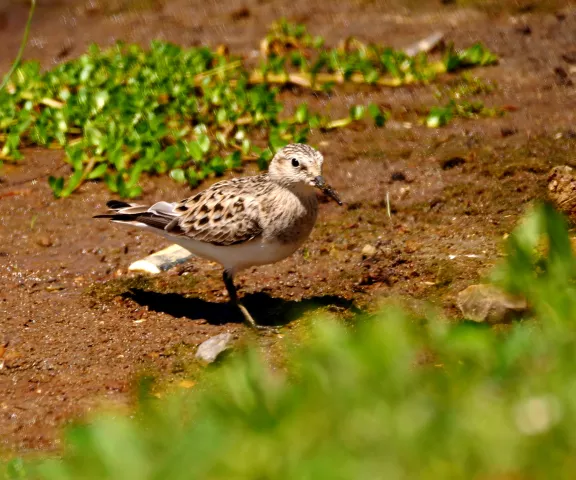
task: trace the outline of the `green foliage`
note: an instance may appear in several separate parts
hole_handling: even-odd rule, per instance
[[[462,74],[454,86],[449,88],[439,89],[434,93],[438,99],[448,98],[446,105],[431,108],[425,120],[425,124],[431,128],[437,128],[446,125],[453,117],[468,118],[493,117],[504,115],[504,110],[501,108],[494,108],[486,107],[482,101],[478,99],[467,100],[467,98],[491,93],[495,88],[494,84],[485,82],[477,77],[471,77],[470,75]]]
[[[546,205],[537,206],[507,241],[507,257],[494,274],[496,282],[528,297],[534,308],[533,317],[513,325],[504,333],[470,323],[452,324],[437,318],[416,319],[392,309],[368,318],[359,318],[353,328],[326,319],[315,323],[311,339],[293,348],[285,369],[271,371],[252,350],[214,370],[202,389],[196,392],[169,396],[160,400],[148,394],[150,387],[144,382],[139,410],[131,418],[108,414],[67,429],[66,448],[61,458],[26,462],[15,458],[6,467],[5,478],[73,479],[284,478],[416,478],[420,479],[457,478],[572,478],[576,462],[572,453],[576,447],[576,379],[573,373],[576,360],[576,264],[563,218]]]
[[[470,101],[464,100],[458,101],[452,98],[445,106],[437,107],[432,107],[426,119],[426,125],[431,128],[436,128],[446,125],[454,117],[468,118],[491,117],[502,116],[504,113],[503,109],[486,107],[481,101]]]
[[[270,134],[294,136],[298,131],[289,131],[277,118],[282,108],[273,89],[260,85],[248,88],[246,84],[246,73],[236,61],[204,48],[185,50],[167,43],[153,42],[149,52],[136,46],[119,44],[109,50],[101,51],[94,45],[86,55],[41,74],[37,64],[27,63],[17,70],[15,78],[6,92],[0,92],[0,130],[4,132],[7,140],[2,151],[3,158],[14,158],[21,142],[45,146],[58,145],[66,148],[66,159],[74,171],[68,180],[51,178],[50,184],[56,196],[68,196],[85,180],[103,179],[111,190],[123,196],[131,197],[140,194],[139,177],[144,172],[162,174],[176,170],[172,177],[179,181],[183,178],[194,184],[212,173],[223,173],[210,163],[210,159],[225,150],[228,156],[243,148],[247,155],[255,152],[251,145],[237,139],[247,131],[267,127]]]
[[[102,179],[113,192],[125,197],[140,195],[139,178],[142,173],[162,174],[169,173],[174,180],[195,185],[211,174],[221,175],[227,169],[240,167],[243,159],[264,158],[263,150],[253,146],[253,138],[264,129],[267,135],[267,149],[273,151],[291,141],[305,141],[311,118],[319,129],[328,123],[328,119],[313,115],[284,120],[279,117],[284,107],[277,98],[277,90],[268,84],[249,84],[249,74],[239,61],[205,48],[183,49],[167,43],[153,42],[148,52],[135,45],[119,45],[104,51],[93,45],[85,55],[43,74],[37,64],[30,62],[21,66],[6,91],[0,93],[0,137],[5,140],[0,156],[5,159],[18,159],[21,144],[66,147],[66,160],[74,170],[70,179],[50,178],[50,185],[56,196],[68,196],[86,180]]]
[[[497,62],[497,56],[478,43],[467,49],[456,51],[451,45],[442,61],[430,61],[426,52],[411,56],[402,51],[375,44],[366,44],[354,37],[346,38],[337,48],[323,49],[324,41],[321,37],[312,37],[302,25],[292,25],[285,20],[281,20],[272,25],[269,33],[261,44],[261,50],[267,60],[261,64],[261,74],[270,81],[281,83],[291,83],[321,90],[329,90],[337,83],[353,83],[390,86],[394,87],[414,83],[430,82],[440,73],[479,66],[491,65]]]
[[[333,120],[309,111],[306,104],[298,106],[293,116],[287,116],[278,95],[279,88],[293,84],[324,91],[344,82],[393,86],[428,81],[446,70],[487,64],[494,57],[479,45],[450,56],[450,61],[430,62],[425,54],[410,56],[380,45],[367,45],[350,38],[340,48],[326,49],[322,37],[312,37],[303,26],[282,21],[275,24],[262,44],[263,61],[258,69],[250,70],[241,59],[230,56],[223,49],[213,50],[204,47],[187,49],[163,42],[152,42],[149,50],[121,43],[103,51],[95,44],[81,57],[44,72],[36,62],[21,64],[0,94],[0,160],[16,161],[21,158],[20,148],[27,145],[64,148],[72,171],[68,178],[50,178],[49,183],[56,197],[67,197],[88,180],[101,180],[112,191],[123,197],[134,197],[141,193],[139,181],[142,174],[169,174],[174,181],[195,186],[210,175],[221,175],[227,170],[241,167],[244,161],[256,161],[261,168],[265,167],[275,151],[290,142],[305,142],[311,129],[342,128],[363,118],[366,108],[376,126],[383,126],[388,116],[376,105],[351,107],[349,117]]]
[[[573,253],[571,241],[567,233],[567,225],[565,219],[548,204],[543,204],[524,220],[521,225],[509,238],[507,244],[507,261],[494,272],[493,280],[513,293],[520,293],[529,298],[540,319],[548,326],[555,326],[560,329],[569,328],[576,320],[576,260]]]
[[[0,85],[0,91],[3,90],[6,85],[20,62],[27,42],[30,30],[32,20],[36,6],[36,0],[30,0],[30,8],[29,13],[20,47],[18,51],[15,59],[9,71],[5,76]]]
[[[453,45],[450,45],[444,57],[444,63],[446,67],[446,71],[453,71],[472,66],[484,66],[496,64],[498,60],[498,56],[491,52],[484,46],[480,43],[477,43],[465,50],[455,51]]]
[[[453,106],[449,105],[445,107],[432,107],[426,119],[426,125],[431,128],[437,128],[448,124],[454,115]]]

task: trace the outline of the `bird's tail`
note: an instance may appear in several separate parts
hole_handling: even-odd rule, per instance
[[[109,213],[96,215],[92,218],[106,218],[116,222],[141,227],[151,227],[155,229],[167,231],[177,235],[177,223],[178,217],[174,212],[174,204],[166,202],[158,202],[151,206],[139,205],[116,200],[109,200],[106,205],[112,211]]]

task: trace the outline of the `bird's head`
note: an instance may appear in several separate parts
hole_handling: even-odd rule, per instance
[[[338,195],[324,180],[322,175],[323,157],[321,153],[308,145],[302,144],[289,144],[278,151],[271,161],[268,172],[271,179],[276,182],[288,187],[304,185],[318,188],[321,191],[332,198],[340,205],[343,205]]]

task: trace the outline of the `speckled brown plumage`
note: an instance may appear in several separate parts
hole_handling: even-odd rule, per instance
[[[274,187],[264,174],[254,177],[240,178],[216,183],[209,188],[195,195],[176,204],[173,210],[177,216],[165,230],[187,236],[197,240],[217,245],[231,245],[247,241],[262,234],[263,227],[261,219],[262,211],[261,200],[267,196]]]
[[[322,174],[323,156],[308,145],[294,144],[282,148],[273,158],[267,173],[255,176],[227,180],[216,183],[207,189],[179,202],[159,202],[149,207],[113,200],[107,204],[113,213],[96,216],[110,219],[114,221],[147,229],[166,237],[197,255],[221,263],[225,270],[224,279],[232,301],[237,304],[236,295],[232,280],[235,273],[250,266],[274,263],[292,254],[308,237],[315,223],[318,211],[317,188],[341,203],[337,195],[324,181]],[[254,322],[242,306],[238,304],[249,324],[255,326]]]
[[[297,184],[293,184],[291,175],[273,171],[276,164],[272,163],[272,176],[268,173],[250,177],[238,178],[219,182],[193,196],[172,204],[160,202],[150,207],[129,204],[115,200],[108,203],[109,207],[117,212],[108,216],[111,220],[137,222],[156,228],[161,228],[172,235],[183,236],[199,241],[221,246],[227,246],[245,242],[262,235],[272,239],[275,235],[284,242],[290,242],[293,236],[300,237],[309,231],[315,222],[317,211],[316,196],[310,188],[306,189]],[[310,157],[322,165],[322,157],[317,151],[306,145],[294,144],[284,148],[281,152],[285,159]],[[301,164],[299,168],[307,174],[308,168],[307,162],[299,160]],[[288,174],[295,168],[289,165]],[[265,232],[267,226],[270,231]]]

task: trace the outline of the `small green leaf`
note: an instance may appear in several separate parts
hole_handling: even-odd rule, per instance
[[[203,159],[204,155],[202,150],[200,146],[197,141],[192,141],[188,143],[188,149],[190,153],[190,154],[194,160],[199,161]]]
[[[322,123],[322,118],[317,114],[316,114],[309,117],[309,122],[308,120],[309,127],[313,129],[320,128],[323,122]]]
[[[365,113],[366,109],[364,106],[360,105],[355,105],[350,108],[350,118],[355,121],[360,120],[362,119]]]
[[[78,187],[82,183],[83,175],[83,170],[81,166],[77,169],[76,169],[73,174],[68,180],[64,187],[60,193],[62,197],[66,197],[72,194]]]
[[[217,176],[221,176],[226,170],[227,166],[223,158],[219,156],[216,156],[209,162],[209,166],[212,170]]]
[[[200,182],[200,179],[197,171],[191,168],[190,168],[186,170],[186,178],[189,184],[193,187],[197,186]]]
[[[62,177],[58,177],[50,176],[48,180],[49,185],[52,190],[54,195],[56,198],[60,198],[61,196],[62,191],[64,187],[64,178]]]
[[[269,141],[269,143],[273,151],[276,151],[280,149],[288,144],[288,141],[287,141],[281,137],[278,130],[274,130],[270,132]]]
[[[87,177],[88,180],[92,180],[100,178],[104,175],[108,167],[109,166],[105,163],[101,163],[94,168]]]
[[[377,82],[379,77],[379,72],[375,69],[371,68],[366,72],[364,74],[364,78],[367,83],[372,84]]]
[[[304,104],[300,104],[296,110],[294,118],[295,118],[296,122],[301,124],[306,122],[308,120],[309,114],[308,108],[307,104],[303,103]]]
[[[209,137],[205,134],[202,134],[198,136],[197,142],[201,150],[204,154],[208,153],[208,152],[210,148],[210,141]]]
[[[233,169],[241,167],[242,163],[242,160],[240,151],[236,151],[231,154],[227,156],[226,157],[224,161],[225,163],[226,168],[230,170]]]
[[[96,108],[97,111],[101,111],[108,101],[110,97],[109,93],[105,90],[102,90],[97,92],[94,96],[94,100]]]
[[[184,183],[186,182],[186,178],[184,170],[180,168],[178,168],[170,171],[170,177],[179,183]]]
[[[104,135],[100,130],[90,123],[85,126],[84,136],[88,145],[99,146],[103,143]]]
[[[433,107],[430,111],[429,115],[426,119],[426,125],[430,128],[437,128],[445,125],[449,122],[453,115],[453,112],[451,108],[441,107]]]
[[[245,138],[242,142],[242,147],[241,147],[243,156],[244,155],[248,155],[248,154],[250,151],[251,147],[251,143],[249,139]]]
[[[373,103],[369,105],[367,109],[369,114],[372,118],[374,122],[377,127],[383,127],[386,121],[386,116],[380,109],[377,105]]]

